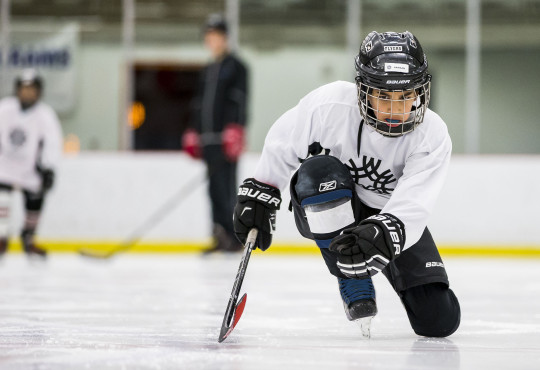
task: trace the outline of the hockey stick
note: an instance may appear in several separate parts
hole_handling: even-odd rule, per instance
[[[252,250],[254,249],[257,236],[257,229],[253,228],[250,231],[247,237],[243,255],[240,264],[235,280],[231,294],[223,320],[220,333],[218,340],[219,343],[223,342],[229,335],[237,324],[243,312],[246,303],[247,293],[244,294],[237,304],[237,301],[240,291]]]
[[[103,252],[89,248],[82,248],[78,250],[79,254],[85,257],[89,257],[99,259],[107,259],[120,252],[123,252],[131,248],[152,228],[180,204],[189,197],[190,194],[196,189],[198,189],[200,184],[206,179],[207,175],[203,173],[203,176],[197,176],[180,188],[180,190],[171,197],[137,228],[122,242],[115,248],[107,252]]]

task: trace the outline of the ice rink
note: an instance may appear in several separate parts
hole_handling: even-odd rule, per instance
[[[0,266],[0,369],[334,369],[540,369],[540,260],[445,258],[452,287],[460,300],[462,311],[461,327],[448,339],[423,338],[416,336],[410,327],[404,310],[383,276],[375,277],[379,312],[372,325],[372,339],[363,339],[358,328],[345,318],[335,278],[328,274],[322,259],[317,256],[275,256],[258,253],[252,256],[242,291],[248,293],[247,305],[240,323],[224,343],[216,341],[241,255],[204,257],[193,255],[119,255],[108,261],[89,260],[73,254],[53,254],[46,263],[30,263],[22,254],[7,254]]]

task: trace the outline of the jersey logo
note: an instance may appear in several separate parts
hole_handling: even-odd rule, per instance
[[[322,192],[336,189],[337,183],[337,181],[335,180],[327,182],[321,183],[320,182],[319,191],[320,192]]]
[[[11,131],[9,136],[11,144],[15,147],[19,147],[23,146],[26,141],[26,135],[24,131],[18,128],[16,128]]]
[[[396,178],[389,169],[382,171],[380,167],[382,160],[378,159],[378,160],[364,155],[362,158],[362,164],[359,168],[352,158],[348,161],[350,165],[346,165],[350,172],[356,184],[361,185],[364,189],[376,192],[380,194],[385,194],[390,195],[394,188],[387,187],[398,180]],[[368,178],[373,184],[369,185],[360,184],[360,180]]]

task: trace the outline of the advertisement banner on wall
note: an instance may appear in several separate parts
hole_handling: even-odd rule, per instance
[[[33,68],[41,75],[44,81],[44,92],[43,99],[59,113],[67,113],[74,108],[77,96],[76,81],[77,54],[79,43],[79,24],[71,23],[55,29],[51,29],[46,32],[35,32],[30,29],[24,32],[13,30],[11,36],[7,68],[2,68],[6,77],[2,79],[3,84],[2,91],[4,95],[13,93],[14,79],[24,69]]]

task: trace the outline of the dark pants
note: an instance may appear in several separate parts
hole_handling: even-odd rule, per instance
[[[23,189],[24,203],[26,211],[41,211],[44,201],[44,193],[42,192],[34,193]],[[0,183],[0,189],[5,190],[12,191],[14,188],[10,185]]]
[[[203,148],[203,158],[207,166],[207,173],[209,177],[209,194],[210,198],[213,223],[222,226],[229,235],[235,239],[232,218],[233,212],[236,201],[237,186],[236,177],[237,162],[231,163],[225,158],[220,145],[208,145]]]
[[[403,252],[399,257],[394,260],[382,271],[398,294],[407,289],[416,286],[429,283],[441,283],[447,286],[449,285],[448,278],[440,255],[433,239],[427,227],[418,242]],[[327,249],[320,249],[329,270],[333,275],[342,278],[347,278],[336,266],[338,254]],[[360,208],[360,220],[364,219],[380,212],[380,210],[361,204]]]

